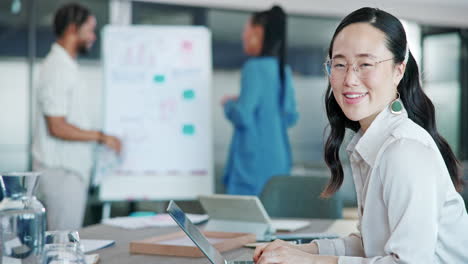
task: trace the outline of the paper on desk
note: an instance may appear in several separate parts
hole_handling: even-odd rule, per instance
[[[256,247],[264,245],[269,243],[271,242],[256,242],[252,243],[248,243],[243,245],[244,247],[249,248],[256,248]],[[293,244],[293,245],[297,244],[296,241],[287,241],[287,243]]]
[[[97,264],[99,261],[99,254],[91,254],[89,255],[85,255],[85,260],[86,264]]]
[[[340,237],[338,235],[334,233],[324,232],[320,232],[316,233],[300,233],[282,234],[278,234],[276,237],[279,239],[285,240],[298,239],[315,239],[336,238]]]
[[[153,227],[160,227],[177,226],[173,219],[167,214],[158,214],[154,216],[136,217],[120,217],[103,220],[103,224],[120,227],[127,229],[135,229]],[[197,224],[207,220],[208,219],[208,215],[191,214],[187,214],[188,218],[195,224]]]
[[[271,221],[273,228],[277,231],[282,231],[291,232],[306,227],[310,225],[309,221],[301,220],[297,220],[277,219],[273,219]]]
[[[108,247],[114,244],[116,242],[113,240],[103,240],[85,239],[81,239],[80,242],[80,244],[82,244],[84,248],[85,253],[88,253],[100,249]]]
[[[358,220],[340,219],[333,221],[333,224],[324,232],[330,232],[335,233],[342,237],[347,236],[352,233],[357,232],[358,232],[357,226],[358,224]]]

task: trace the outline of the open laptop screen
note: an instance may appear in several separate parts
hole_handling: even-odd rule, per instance
[[[206,238],[198,229],[188,218],[184,212],[171,200],[167,209],[167,211],[174,220],[188,236],[199,248],[208,259],[214,264],[225,264],[226,262],[223,256],[219,252],[216,248],[214,248],[211,244]]]

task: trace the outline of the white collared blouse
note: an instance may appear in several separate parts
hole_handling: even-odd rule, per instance
[[[434,141],[428,132],[408,118],[406,109],[399,115],[392,114],[388,107],[379,114],[365,133],[358,132],[347,147],[358,199],[359,217],[358,233],[344,238],[329,240],[316,240],[320,255],[332,255],[339,256],[339,264],[379,264],[402,263],[412,264],[445,263],[449,264],[468,263],[468,217],[463,199],[455,189],[442,156]]]

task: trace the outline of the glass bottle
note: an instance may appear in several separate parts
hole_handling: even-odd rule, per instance
[[[46,228],[46,212],[44,206],[34,195],[38,181],[39,173],[31,172],[21,172],[19,173],[3,173],[0,177],[0,188],[3,198],[0,203],[0,241],[1,245],[0,250],[0,264],[19,263],[35,264],[40,263],[41,255],[44,243],[44,236]]]

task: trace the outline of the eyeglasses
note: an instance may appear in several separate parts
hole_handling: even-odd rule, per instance
[[[351,64],[352,68],[356,75],[360,79],[365,79],[370,77],[375,71],[377,65],[383,62],[389,61],[394,59],[394,58],[378,61],[368,57],[361,57],[363,58],[358,58],[355,62]],[[325,68],[329,77],[335,79],[343,79],[348,71],[349,65],[345,59],[339,58],[329,60],[324,63]]]

